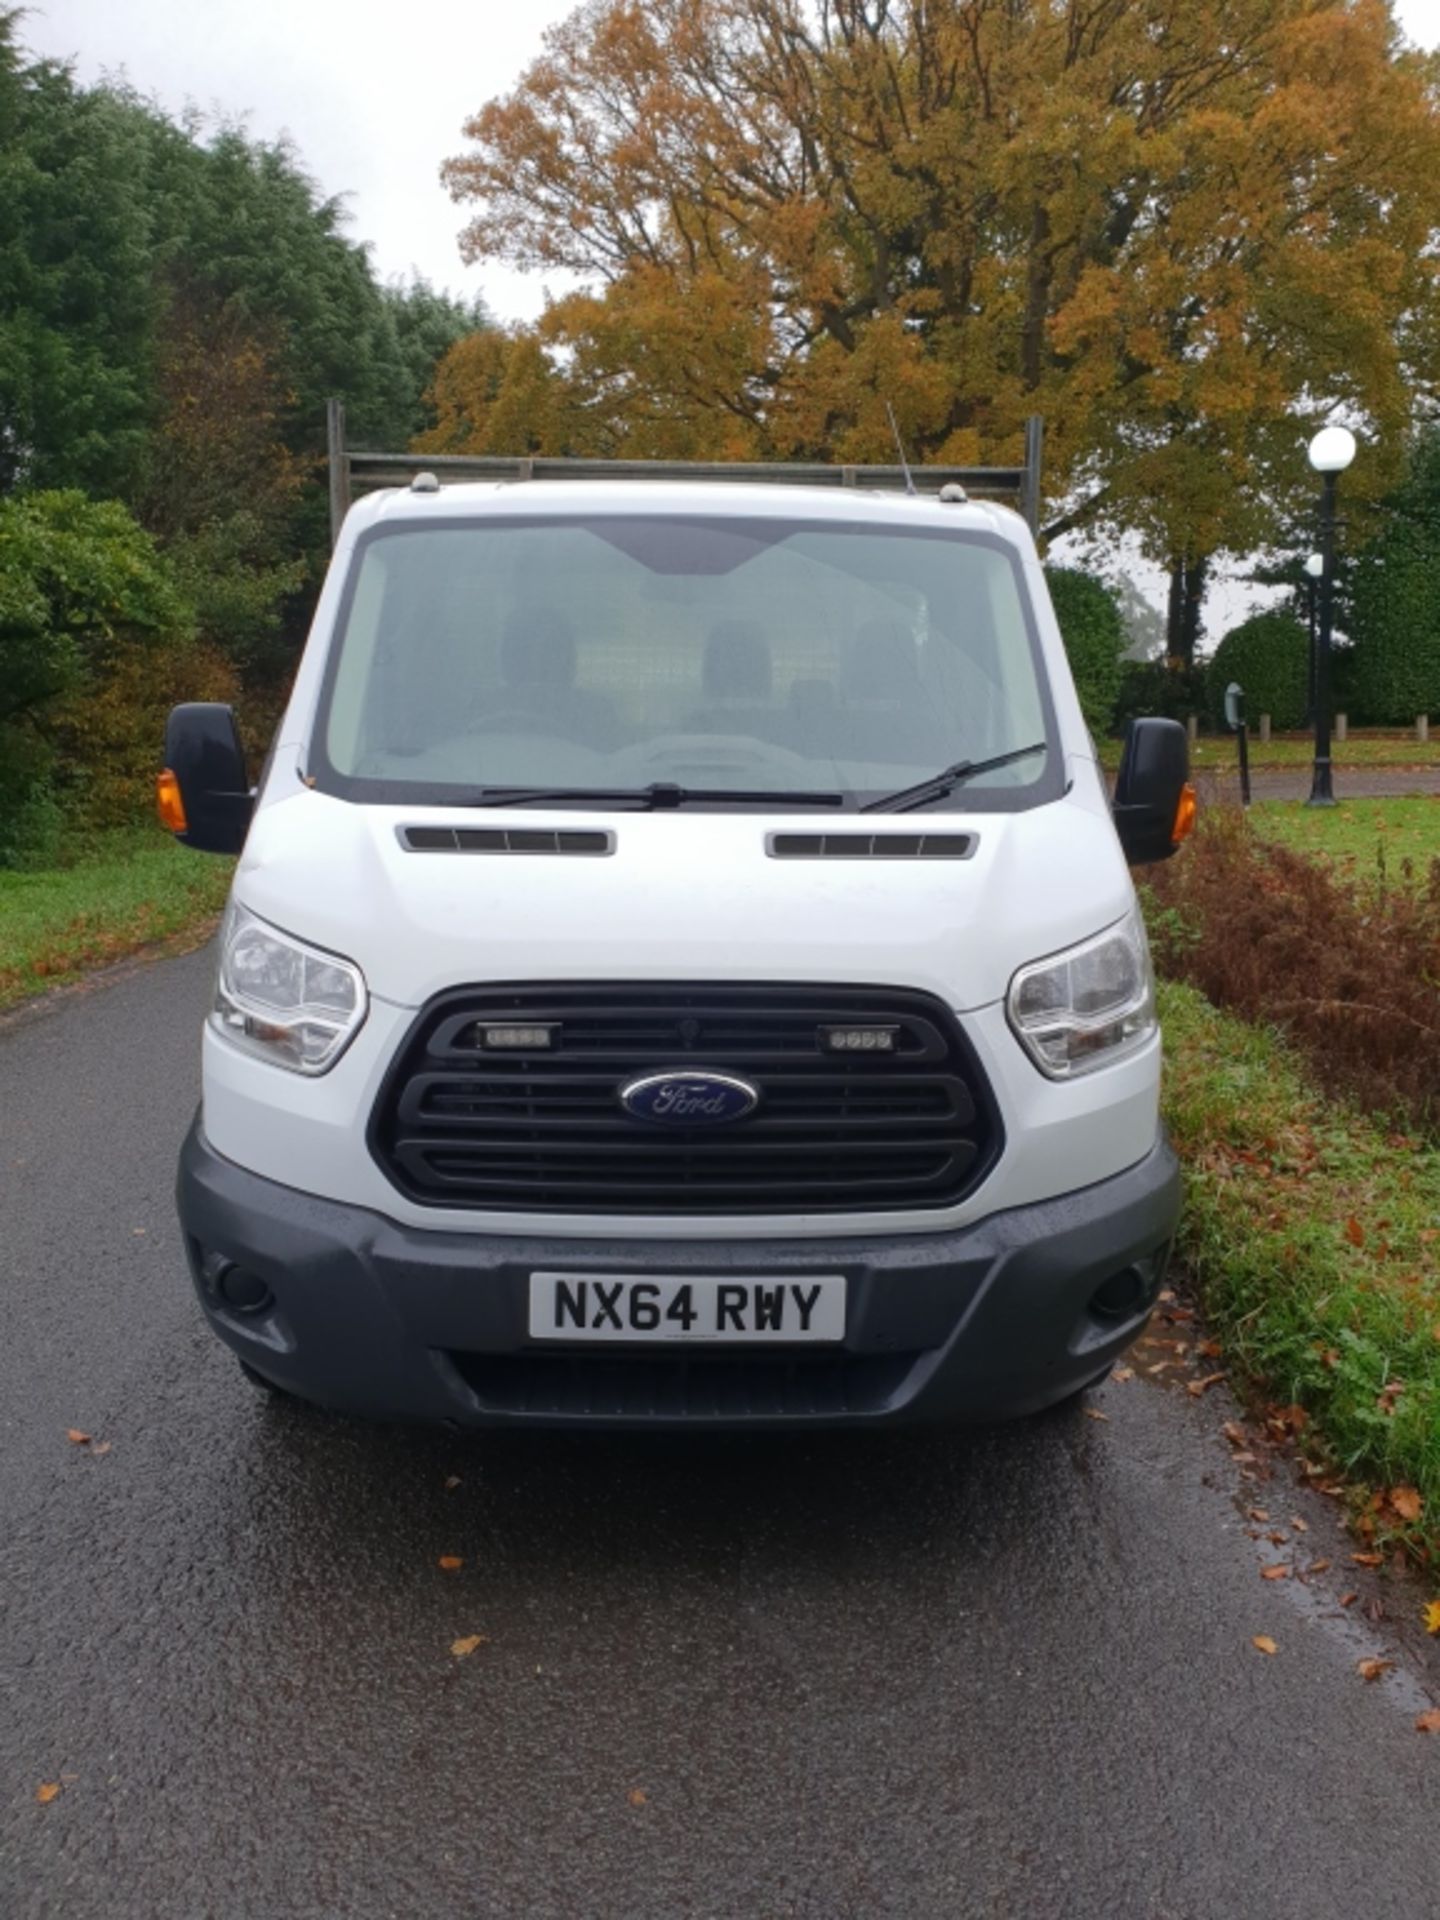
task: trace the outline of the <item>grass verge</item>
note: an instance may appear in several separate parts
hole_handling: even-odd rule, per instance
[[[1331,809],[1312,809],[1301,803],[1260,803],[1251,808],[1248,816],[1253,829],[1269,840],[1277,840],[1299,851],[1327,859],[1344,872],[1361,881],[1412,881],[1420,878],[1431,860],[1440,859],[1440,795],[1346,800]]]
[[[182,848],[157,828],[136,828],[95,836],[74,863],[59,869],[24,872],[0,871],[0,1009],[166,938],[202,929],[224,903],[234,862]]]
[[[1193,989],[1169,982],[1160,989],[1166,1040],[1165,1107],[1167,1123],[1185,1167],[1186,1203],[1179,1247],[1233,1368],[1270,1397],[1303,1410],[1306,1452],[1322,1451],[1366,1489],[1359,1527],[1382,1545],[1399,1542],[1433,1569],[1440,1555],[1440,1151],[1315,1090],[1295,1057],[1273,1032],[1217,1010]]]

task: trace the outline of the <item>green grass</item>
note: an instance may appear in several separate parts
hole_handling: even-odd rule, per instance
[[[1216,1010],[1192,989],[1167,983],[1161,994],[1166,1041],[1165,1112],[1187,1179],[1180,1248],[1233,1368],[1273,1399],[1306,1410],[1307,1452],[1326,1451],[1347,1473],[1380,1492],[1413,1486],[1425,1502],[1418,1522],[1408,1523],[1383,1499],[1369,1508],[1370,1522],[1434,1563],[1440,1543],[1440,1151],[1316,1092],[1278,1036]]]
[[[1249,817],[1255,830],[1266,838],[1278,840],[1306,854],[1324,857],[1356,879],[1403,878],[1404,862],[1411,861],[1414,876],[1423,878],[1431,860],[1440,859],[1440,795],[1347,800],[1330,809],[1311,809],[1300,803],[1260,803],[1251,808]]]
[[[1422,746],[1411,731],[1352,731],[1346,741],[1332,743],[1332,759],[1336,769],[1368,767],[1440,767],[1440,726],[1432,739]],[[1253,769],[1305,769],[1312,764],[1314,749],[1313,737],[1310,733],[1275,735],[1268,744],[1262,744],[1252,728],[1250,739],[1250,762]],[[1192,765],[1198,771],[1235,769],[1238,763],[1237,744],[1234,734],[1201,734],[1191,751]],[[1101,763],[1113,770],[1119,767],[1123,741],[1109,738],[1100,744]]]
[[[60,869],[19,872],[0,870],[0,1009],[159,941],[203,930],[221,909],[234,862],[182,848],[157,827],[125,830],[93,836],[74,863]]]

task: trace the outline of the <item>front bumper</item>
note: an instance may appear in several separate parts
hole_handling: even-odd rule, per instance
[[[332,1409],[380,1418],[490,1425],[633,1427],[867,1425],[997,1418],[1033,1411],[1065,1397],[1102,1372],[1142,1329],[1160,1285],[1180,1206],[1179,1168],[1163,1139],[1127,1172],[1063,1197],[998,1213],[965,1228],[942,1233],[806,1240],[588,1239],[473,1234],[402,1226],[377,1212],[312,1196],[248,1172],[213,1152],[196,1121],[182,1149],[176,1198],[199,1301],[214,1331],[254,1368],[279,1385]],[[848,1325],[843,1348],[706,1350],[537,1346],[527,1338],[528,1276],[546,1269],[580,1273],[847,1275]],[[1133,1268],[1132,1298],[1117,1317],[1094,1310],[1096,1290]],[[249,1290],[251,1311],[235,1309]]]

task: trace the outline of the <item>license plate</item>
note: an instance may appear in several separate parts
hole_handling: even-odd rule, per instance
[[[529,1329],[531,1339],[569,1341],[781,1343],[839,1342],[845,1336],[845,1276],[698,1277],[694,1278],[536,1272],[530,1276]]]

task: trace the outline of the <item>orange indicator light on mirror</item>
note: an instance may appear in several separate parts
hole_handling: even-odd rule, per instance
[[[1196,823],[1198,804],[1196,790],[1193,784],[1187,782],[1181,790],[1172,827],[1172,844],[1179,846],[1192,832]]]
[[[156,787],[157,811],[161,824],[172,833],[184,833],[188,828],[179,782],[173,771],[167,768],[157,774]]]

